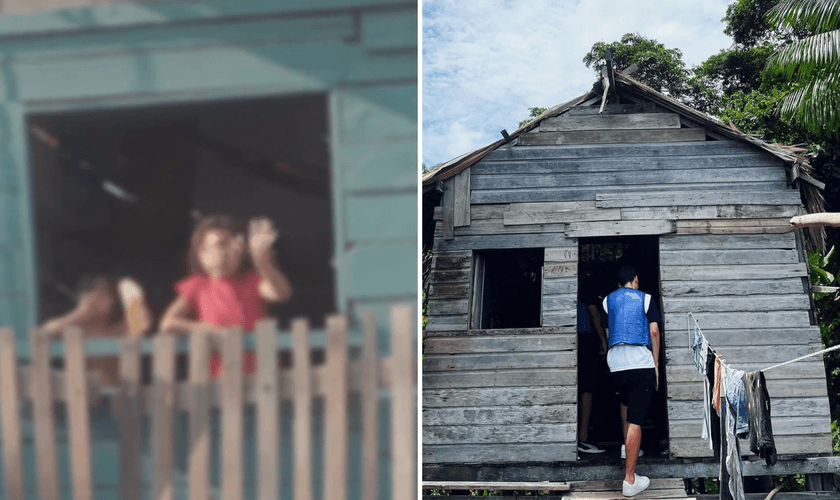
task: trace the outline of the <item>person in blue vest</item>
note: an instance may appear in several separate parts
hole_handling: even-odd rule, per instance
[[[661,319],[656,305],[651,296],[638,290],[640,284],[634,267],[625,265],[620,268],[618,275],[619,288],[604,299],[603,305],[607,315],[607,334],[608,342],[607,363],[612,374],[614,384],[621,398],[621,417],[625,442],[622,448],[622,458],[626,457],[623,496],[633,496],[647,489],[650,483],[649,478],[635,474],[636,462],[638,457],[642,433],[641,428],[654,392],[658,390],[659,370],[659,329],[658,324]]]

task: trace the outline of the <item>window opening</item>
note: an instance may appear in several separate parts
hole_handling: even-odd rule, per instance
[[[480,329],[529,328],[539,327],[541,322],[542,268],[544,261],[544,248],[536,249],[513,249],[477,251],[475,254],[473,298],[473,328]]]

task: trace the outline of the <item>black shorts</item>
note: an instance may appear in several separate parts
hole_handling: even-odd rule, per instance
[[[656,377],[654,368],[647,368],[612,372],[613,382],[619,393],[622,405],[627,407],[627,422],[633,424],[641,426],[646,416],[655,389]]]

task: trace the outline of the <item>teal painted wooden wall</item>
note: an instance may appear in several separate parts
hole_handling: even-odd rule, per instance
[[[336,276],[336,302],[340,310],[356,316],[366,309],[378,313],[384,347],[388,351],[388,307],[395,302],[416,303],[417,283],[417,3],[398,0],[219,0],[125,4],[0,16],[0,270],[0,324],[13,326],[20,337],[21,354],[26,358],[25,332],[37,323],[38,277],[25,119],[29,113],[100,110],[128,106],[159,105],[315,92],[326,94],[330,113]],[[105,467],[115,456],[108,422],[98,424],[95,462],[106,468],[96,474],[100,498],[110,498],[117,469]],[[28,484],[36,484],[31,460],[27,467]],[[387,400],[383,400],[382,414],[388,414]]]

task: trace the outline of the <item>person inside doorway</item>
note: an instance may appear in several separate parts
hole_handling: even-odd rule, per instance
[[[591,293],[592,286],[581,290],[581,297],[578,301],[577,312],[578,358],[578,377],[579,405],[578,452],[589,454],[598,454],[606,451],[589,441],[589,426],[593,403],[593,396],[597,386],[597,377],[599,357],[606,352],[606,339],[604,330],[601,323],[597,305],[598,300],[596,293]]]
[[[620,268],[618,275],[619,288],[604,299],[603,305],[607,315],[607,332],[608,344],[607,363],[621,399],[621,417],[625,443],[622,447],[622,454],[626,457],[625,476],[622,489],[624,496],[634,496],[648,488],[650,481],[647,477],[634,474],[641,441],[641,427],[645,418],[654,392],[658,390],[659,376],[659,329],[658,324],[661,319],[655,303],[650,295],[639,291],[638,275],[633,267],[625,265]]]

